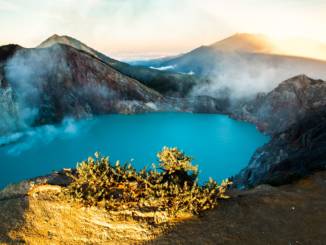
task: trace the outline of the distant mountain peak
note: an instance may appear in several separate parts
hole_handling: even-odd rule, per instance
[[[49,36],[49,39],[58,38],[61,36],[57,34],[53,34],[50,38]]]
[[[64,44],[69,45],[74,47],[77,46],[76,48],[80,48],[81,45],[86,46],[87,46],[78,40],[72,37],[64,35],[53,34],[53,35],[48,38],[39,45],[36,47],[41,48],[43,48],[51,46],[55,44]]]
[[[115,62],[115,61],[103,54],[97,51],[78,40],[72,37],[66,35],[62,35],[54,34],[37,46],[37,48],[46,48],[56,44],[62,44],[67,45],[90,54],[100,59],[109,63]]]
[[[209,46],[221,51],[230,52],[238,51],[241,52],[268,53],[270,53],[273,49],[273,45],[271,40],[266,36],[262,34],[239,33],[237,33],[233,35],[215,43]]]

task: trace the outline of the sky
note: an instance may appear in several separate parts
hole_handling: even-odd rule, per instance
[[[0,45],[11,43],[17,43],[26,47],[33,47],[55,33],[61,35],[68,35],[76,38],[96,49],[117,58],[148,57],[153,57],[176,54],[188,51],[199,46],[213,43],[235,33],[244,32],[265,34],[277,40],[302,38],[326,44],[326,0],[275,0],[271,1],[263,0],[183,0],[27,0],[0,0]]]

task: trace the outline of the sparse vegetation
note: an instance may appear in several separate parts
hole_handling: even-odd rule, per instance
[[[204,210],[212,208],[218,204],[218,200],[222,198],[228,198],[225,193],[230,182],[227,180],[218,185],[215,181],[211,179],[202,186],[198,184],[198,168],[191,163],[192,159],[176,148],[170,148],[164,147],[162,151],[157,154],[159,161],[159,165],[158,169],[154,164],[150,170],[145,169],[138,171],[130,164],[121,165],[119,161],[112,165],[107,157],[102,157],[99,153],[95,153],[95,157],[89,157],[87,161],[79,162],[75,173],[68,174],[73,180],[71,184],[67,187],[66,193],[74,199],[79,201],[88,206],[102,206],[109,210],[120,210],[127,209],[145,211],[165,211],[171,216],[175,215],[179,212],[188,212],[196,214]]]

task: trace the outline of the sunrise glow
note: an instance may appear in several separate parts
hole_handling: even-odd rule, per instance
[[[285,53],[308,56],[326,59],[325,51],[321,53],[317,46],[325,49],[326,37],[326,29],[322,27],[321,23],[326,23],[326,2],[319,0],[304,0],[300,1],[290,0],[283,1],[279,0],[274,1],[248,0],[243,1],[235,0],[228,1],[212,0],[197,1],[193,0],[91,0],[82,1],[74,0],[43,1],[39,0],[33,1],[15,0],[0,0],[0,44],[15,42],[30,47],[35,46],[53,33],[69,35],[85,41],[88,44],[112,56],[123,58],[169,55],[188,51],[201,45],[207,45],[238,32],[261,33],[269,36],[274,39],[290,40],[280,50]],[[310,39],[309,44],[302,46],[301,38]]]

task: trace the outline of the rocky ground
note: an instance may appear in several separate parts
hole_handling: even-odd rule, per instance
[[[0,192],[0,243],[7,244],[131,244],[139,243],[152,244],[326,244],[326,172],[323,171],[301,180],[293,184],[276,187],[262,185],[248,191],[233,191],[231,199],[223,201],[219,207],[203,214],[199,217],[195,216],[190,217],[184,216],[174,220],[167,220],[162,213],[153,214],[129,213],[110,213],[100,208],[86,208],[60,197],[61,187],[57,185],[37,185],[31,188],[30,182],[24,182],[17,186],[8,187]],[[36,182],[43,182],[47,179],[40,180]],[[158,224],[153,224],[155,218]]]

